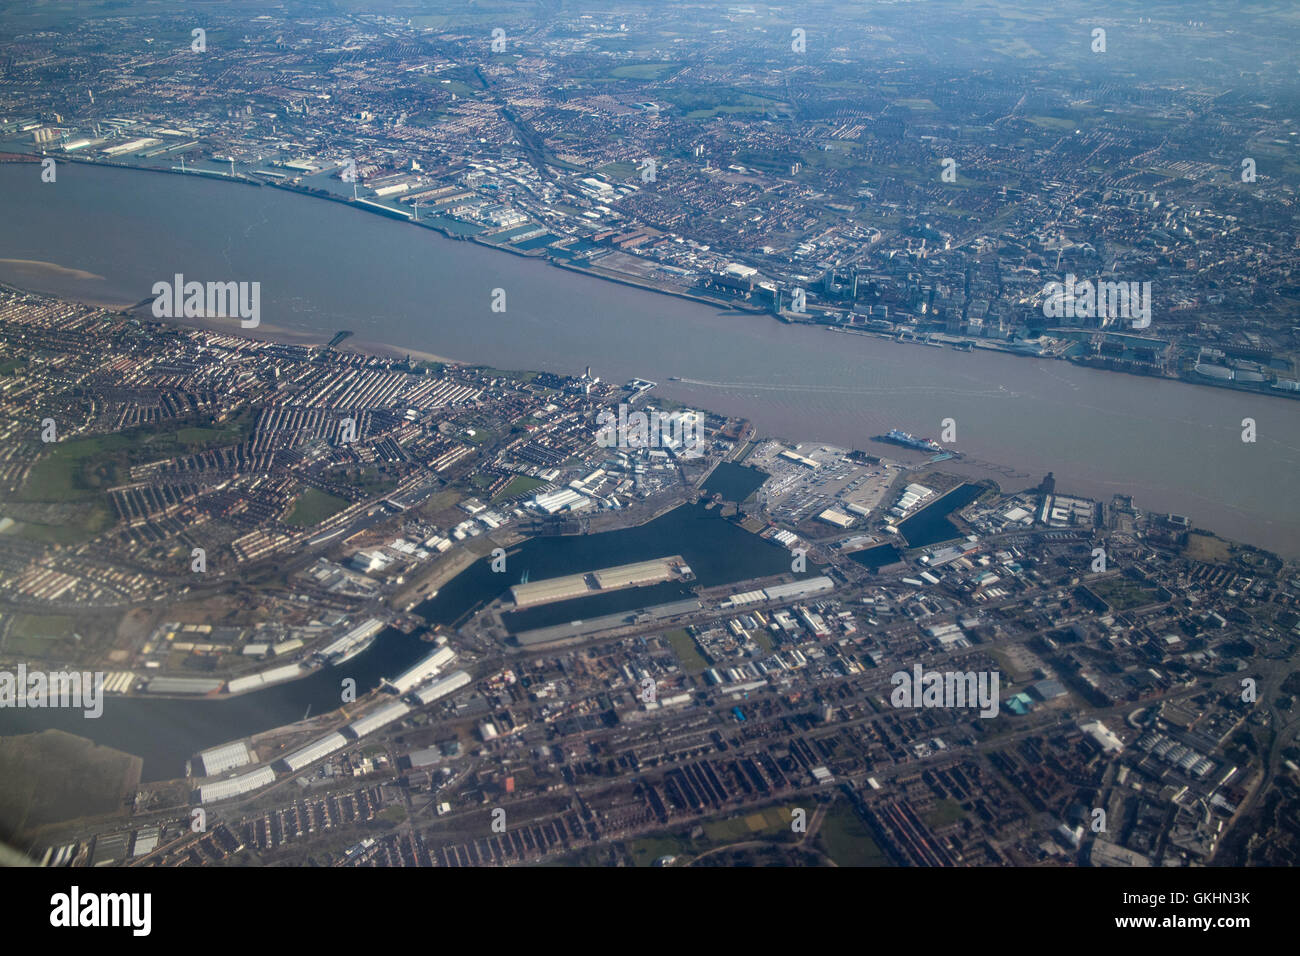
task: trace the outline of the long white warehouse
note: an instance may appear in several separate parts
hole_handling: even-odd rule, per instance
[[[336,732],[319,739],[282,759],[281,763],[291,771],[297,771],[345,746],[348,741],[341,733]]]
[[[471,682],[470,674],[462,670],[453,673],[417,691],[412,695],[420,705],[426,705],[457,690],[466,686]]]
[[[243,740],[207,750],[199,754],[199,776],[214,776],[229,770],[244,766],[252,762],[252,756]]]
[[[267,670],[263,672],[233,679],[228,682],[226,691],[230,694],[235,694],[272,684],[298,678],[304,674],[298,664],[289,664]]]
[[[455,651],[448,647],[442,647],[397,677],[383,682],[400,697],[436,675],[456,658]]]
[[[358,739],[383,727],[405,716],[411,709],[409,705],[399,700],[386,705],[347,726],[344,732]]]
[[[767,600],[771,601],[780,600],[792,600],[826,592],[834,589],[834,581],[827,576],[818,576],[764,589]]]
[[[274,782],[275,774],[271,767],[265,766],[254,771],[228,779],[206,784],[199,787],[199,799],[203,804],[231,798],[266,786]]]

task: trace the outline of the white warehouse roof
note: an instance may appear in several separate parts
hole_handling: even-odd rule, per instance
[[[243,741],[238,741],[207,750],[199,754],[199,762],[202,769],[202,776],[214,776],[223,772],[243,766],[251,762],[252,757]]]
[[[276,776],[270,767],[263,766],[257,770],[229,779],[203,785],[199,789],[199,802],[208,803],[226,799],[264,787],[274,782]]]
[[[471,680],[470,675],[464,671],[457,671],[440,680],[415,692],[414,696],[420,705],[426,705],[459,689],[468,685]]]
[[[345,732],[359,738],[375,731],[390,723],[394,722],[407,714],[411,708],[405,703],[398,701],[393,702],[354,722],[345,728]]]
[[[282,762],[292,771],[296,771],[330,754],[346,745],[347,741],[340,733],[335,732],[325,737],[318,739],[305,747],[283,758]]]

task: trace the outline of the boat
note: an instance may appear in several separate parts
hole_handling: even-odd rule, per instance
[[[351,660],[371,646],[385,626],[385,622],[377,618],[370,618],[321,650],[318,655],[322,662],[333,666],[337,666]]]
[[[353,644],[340,655],[327,659],[326,662],[332,666],[339,666],[351,660],[369,648],[373,645],[377,637],[377,635],[365,639],[358,643]]]
[[[923,451],[939,452],[944,450],[941,444],[929,438],[920,438],[898,429],[893,429],[883,436],[874,436],[874,440]]]

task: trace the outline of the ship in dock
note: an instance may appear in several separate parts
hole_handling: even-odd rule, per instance
[[[333,666],[338,666],[354,658],[369,648],[386,625],[384,621],[377,618],[370,618],[321,650],[316,655],[323,663]]]
[[[892,429],[886,435],[873,437],[873,440],[887,443],[922,451],[939,452],[944,450],[941,444],[929,438],[920,438],[898,429]]]

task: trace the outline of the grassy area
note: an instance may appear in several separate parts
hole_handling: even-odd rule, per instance
[[[1188,536],[1185,554],[1189,559],[1213,564],[1226,563],[1231,560],[1231,552],[1228,543],[1210,534],[1191,532]]]
[[[703,826],[707,838],[718,846],[766,836],[776,836],[790,831],[792,816],[789,809],[784,807],[769,807],[740,817],[735,817],[707,822]]]
[[[107,487],[116,483],[117,469],[109,459],[112,454],[130,448],[130,442],[124,435],[116,434],[75,439],[51,445],[46,455],[33,466],[20,498],[29,501],[60,502],[78,501],[94,497]]]
[[[679,64],[668,62],[663,63],[650,63],[621,65],[611,70],[609,75],[615,78],[622,79],[657,80],[663,75],[676,69]]]
[[[0,765],[5,771],[0,777],[0,837],[13,844],[17,833],[44,825],[74,818],[122,813],[122,799],[139,781],[142,759],[109,748],[97,746],[87,739],[52,730],[36,734],[0,738]]]
[[[252,412],[246,411],[219,425],[191,425],[160,432],[138,429],[117,433],[76,438],[51,444],[41,459],[36,462],[20,495],[20,500],[56,503],[89,500],[101,494],[105,489],[127,481],[130,466],[195,453],[208,448],[237,444],[245,439],[252,429]]]
[[[1123,577],[1116,577],[1088,583],[1089,589],[1103,599],[1116,611],[1123,611],[1155,602],[1160,599],[1159,592],[1152,588],[1142,588],[1134,582]]]
[[[344,499],[308,487],[296,500],[292,509],[284,521],[298,527],[310,527],[317,524],[347,507],[349,503]]]
[[[546,483],[540,479],[518,474],[508,482],[491,500],[494,502],[499,500],[512,498],[529,492]]]
[[[945,798],[938,801],[932,809],[924,815],[924,820],[929,827],[937,829],[944,827],[964,818],[966,814],[958,802],[949,798]]]
[[[851,806],[844,802],[838,802],[825,817],[816,837],[816,845],[839,866],[889,866],[889,861],[872,836],[866,825]]]
[[[638,167],[631,163],[617,162],[607,164],[597,169],[596,173],[604,175],[615,181],[628,181],[638,174]]]
[[[650,866],[658,859],[665,856],[692,857],[703,851],[696,842],[681,834],[662,834],[631,841],[627,846],[628,853],[636,866]]]
[[[427,518],[432,518],[441,512],[457,503],[465,494],[455,489],[444,489],[433,494],[419,506],[419,512]]]
[[[688,673],[695,674],[701,673],[709,666],[704,657],[700,654],[694,641],[684,629],[676,629],[665,633],[664,637],[668,640],[680,664]]]
[[[704,832],[703,838],[692,838],[681,831],[656,834],[627,843],[627,852],[637,866],[649,866],[662,856],[676,856],[678,864],[691,860],[712,849],[734,843],[756,840],[773,841],[777,846],[782,835],[790,832],[791,820],[790,808],[782,806],[772,806],[751,812],[743,816],[710,820],[701,825]]]
[[[72,634],[75,623],[72,617],[65,615],[42,615],[26,613],[15,616],[11,632],[13,636],[47,639],[68,637]]]
[[[105,500],[95,500],[86,505],[79,505],[68,514],[64,515],[58,520],[48,523],[29,520],[19,522],[14,532],[23,539],[61,545],[75,544],[89,539],[110,527],[115,522],[111,510]]]
[[[53,648],[72,636],[75,626],[74,618],[64,615],[17,614],[14,620],[4,646],[7,653],[22,658],[34,660],[54,656]]]

